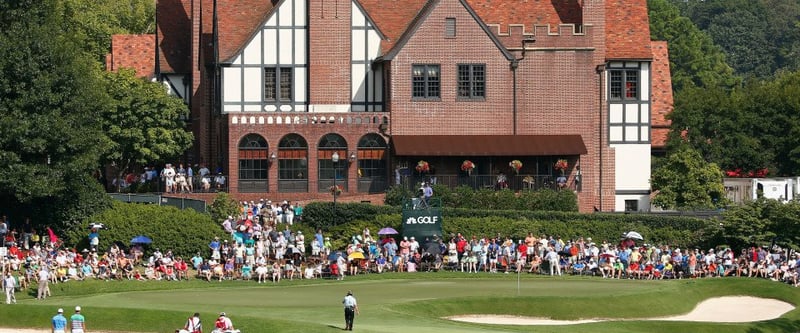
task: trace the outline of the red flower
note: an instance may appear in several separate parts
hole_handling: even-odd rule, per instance
[[[461,170],[466,172],[470,172],[475,168],[475,164],[471,161],[470,160],[467,160],[463,161],[461,166]]]

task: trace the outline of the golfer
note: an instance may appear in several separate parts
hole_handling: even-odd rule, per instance
[[[352,291],[348,291],[342,302],[344,305],[344,309],[346,325],[345,330],[349,330],[352,331],[353,327],[353,323],[355,315],[359,313],[357,302],[353,295]]]
[[[76,305],[75,309],[75,313],[70,317],[71,327],[71,333],[84,333],[86,328],[85,321],[85,317],[81,313],[81,307]]]
[[[63,316],[64,310],[61,308],[59,308],[56,315],[51,319],[51,333],[65,333],[67,325],[67,319]]]

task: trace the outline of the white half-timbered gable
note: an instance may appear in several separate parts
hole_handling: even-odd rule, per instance
[[[307,79],[307,13],[305,0],[285,0],[274,12],[239,52],[227,63],[222,59],[221,81],[222,91],[222,113],[237,112],[275,112],[306,111],[308,102]]]
[[[364,111],[368,112],[383,111],[383,65],[379,63],[374,65],[373,61],[381,55],[380,45],[382,37],[375,25],[364,12],[357,2],[352,1],[351,33],[352,53],[351,58],[352,88],[352,111],[359,112]]]
[[[649,61],[612,61],[607,64],[606,73],[607,82],[606,91],[606,98],[609,110],[608,121],[608,139],[611,147],[615,149],[615,211],[637,211],[649,209],[651,150],[651,110],[650,89],[651,85]]]

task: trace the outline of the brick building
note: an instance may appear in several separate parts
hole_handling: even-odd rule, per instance
[[[329,198],[333,182],[343,188],[343,197],[381,192],[401,175],[401,183],[414,187],[419,180],[435,178],[439,184],[493,187],[500,172],[506,175],[511,189],[556,187],[559,175],[567,178],[566,188],[577,192],[581,211],[648,210],[651,149],[662,147],[669,124],[663,117],[672,109],[667,43],[650,41],[646,0],[566,0],[544,1],[469,0],[159,0],[156,36],[114,36],[108,68],[136,67],[141,75],[157,78],[189,104],[196,143],[188,159],[224,169],[228,175],[231,192],[243,198]],[[436,173],[416,173],[414,166],[426,160]],[[476,167],[468,173],[460,169],[463,160],[473,161]],[[554,163],[562,158],[568,162],[566,171],[555,170]],[[523,162],[519,171],[508,166],[513,159]],[[141,66],[149,59],[153,67]]]

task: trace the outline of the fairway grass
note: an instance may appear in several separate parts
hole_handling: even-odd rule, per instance
[[[800,304],[800,289],[767,280],[739,278],[657,281],[617,280],[583,277],[557,277],[521,275],[483,274],[448,273],[440,272],[409,274],[388,273],[348,277],[345,281],[325,280],[282,281],[278,284],[235,281],[207,282],[194,280],[181,282],[147,281],[86,281],[52,285],[53,297],[40,302],[27,294],[18,293],[19,305],[0,305],[1,327],[47,328],[57,308],[62,307],[69,312],[76,305],[82,305],[90,331],[99,330],[137,332],[175,332],[193,312],[199,312],[208,332],[219,312],[225,311],[243,333],[268,332],[340,332],[344,324],[341,302],[347,290],[353,290],[362,313],[356,318],[354,331],[383,333],[403,329],[412,332],[668,332],[800,332],[800,310],[794,309],[778,319],[753,323],[704,323],[642,320],[646,318],[674,316],[687,313],[703,300],[723,296],[749,296],[778,299],[794,305]],[[573,320],[603,318],[611,321],[562,326],[524,326],[463,323],[442,319],[449,316],[487,314],[547,318],[557,320]]]

